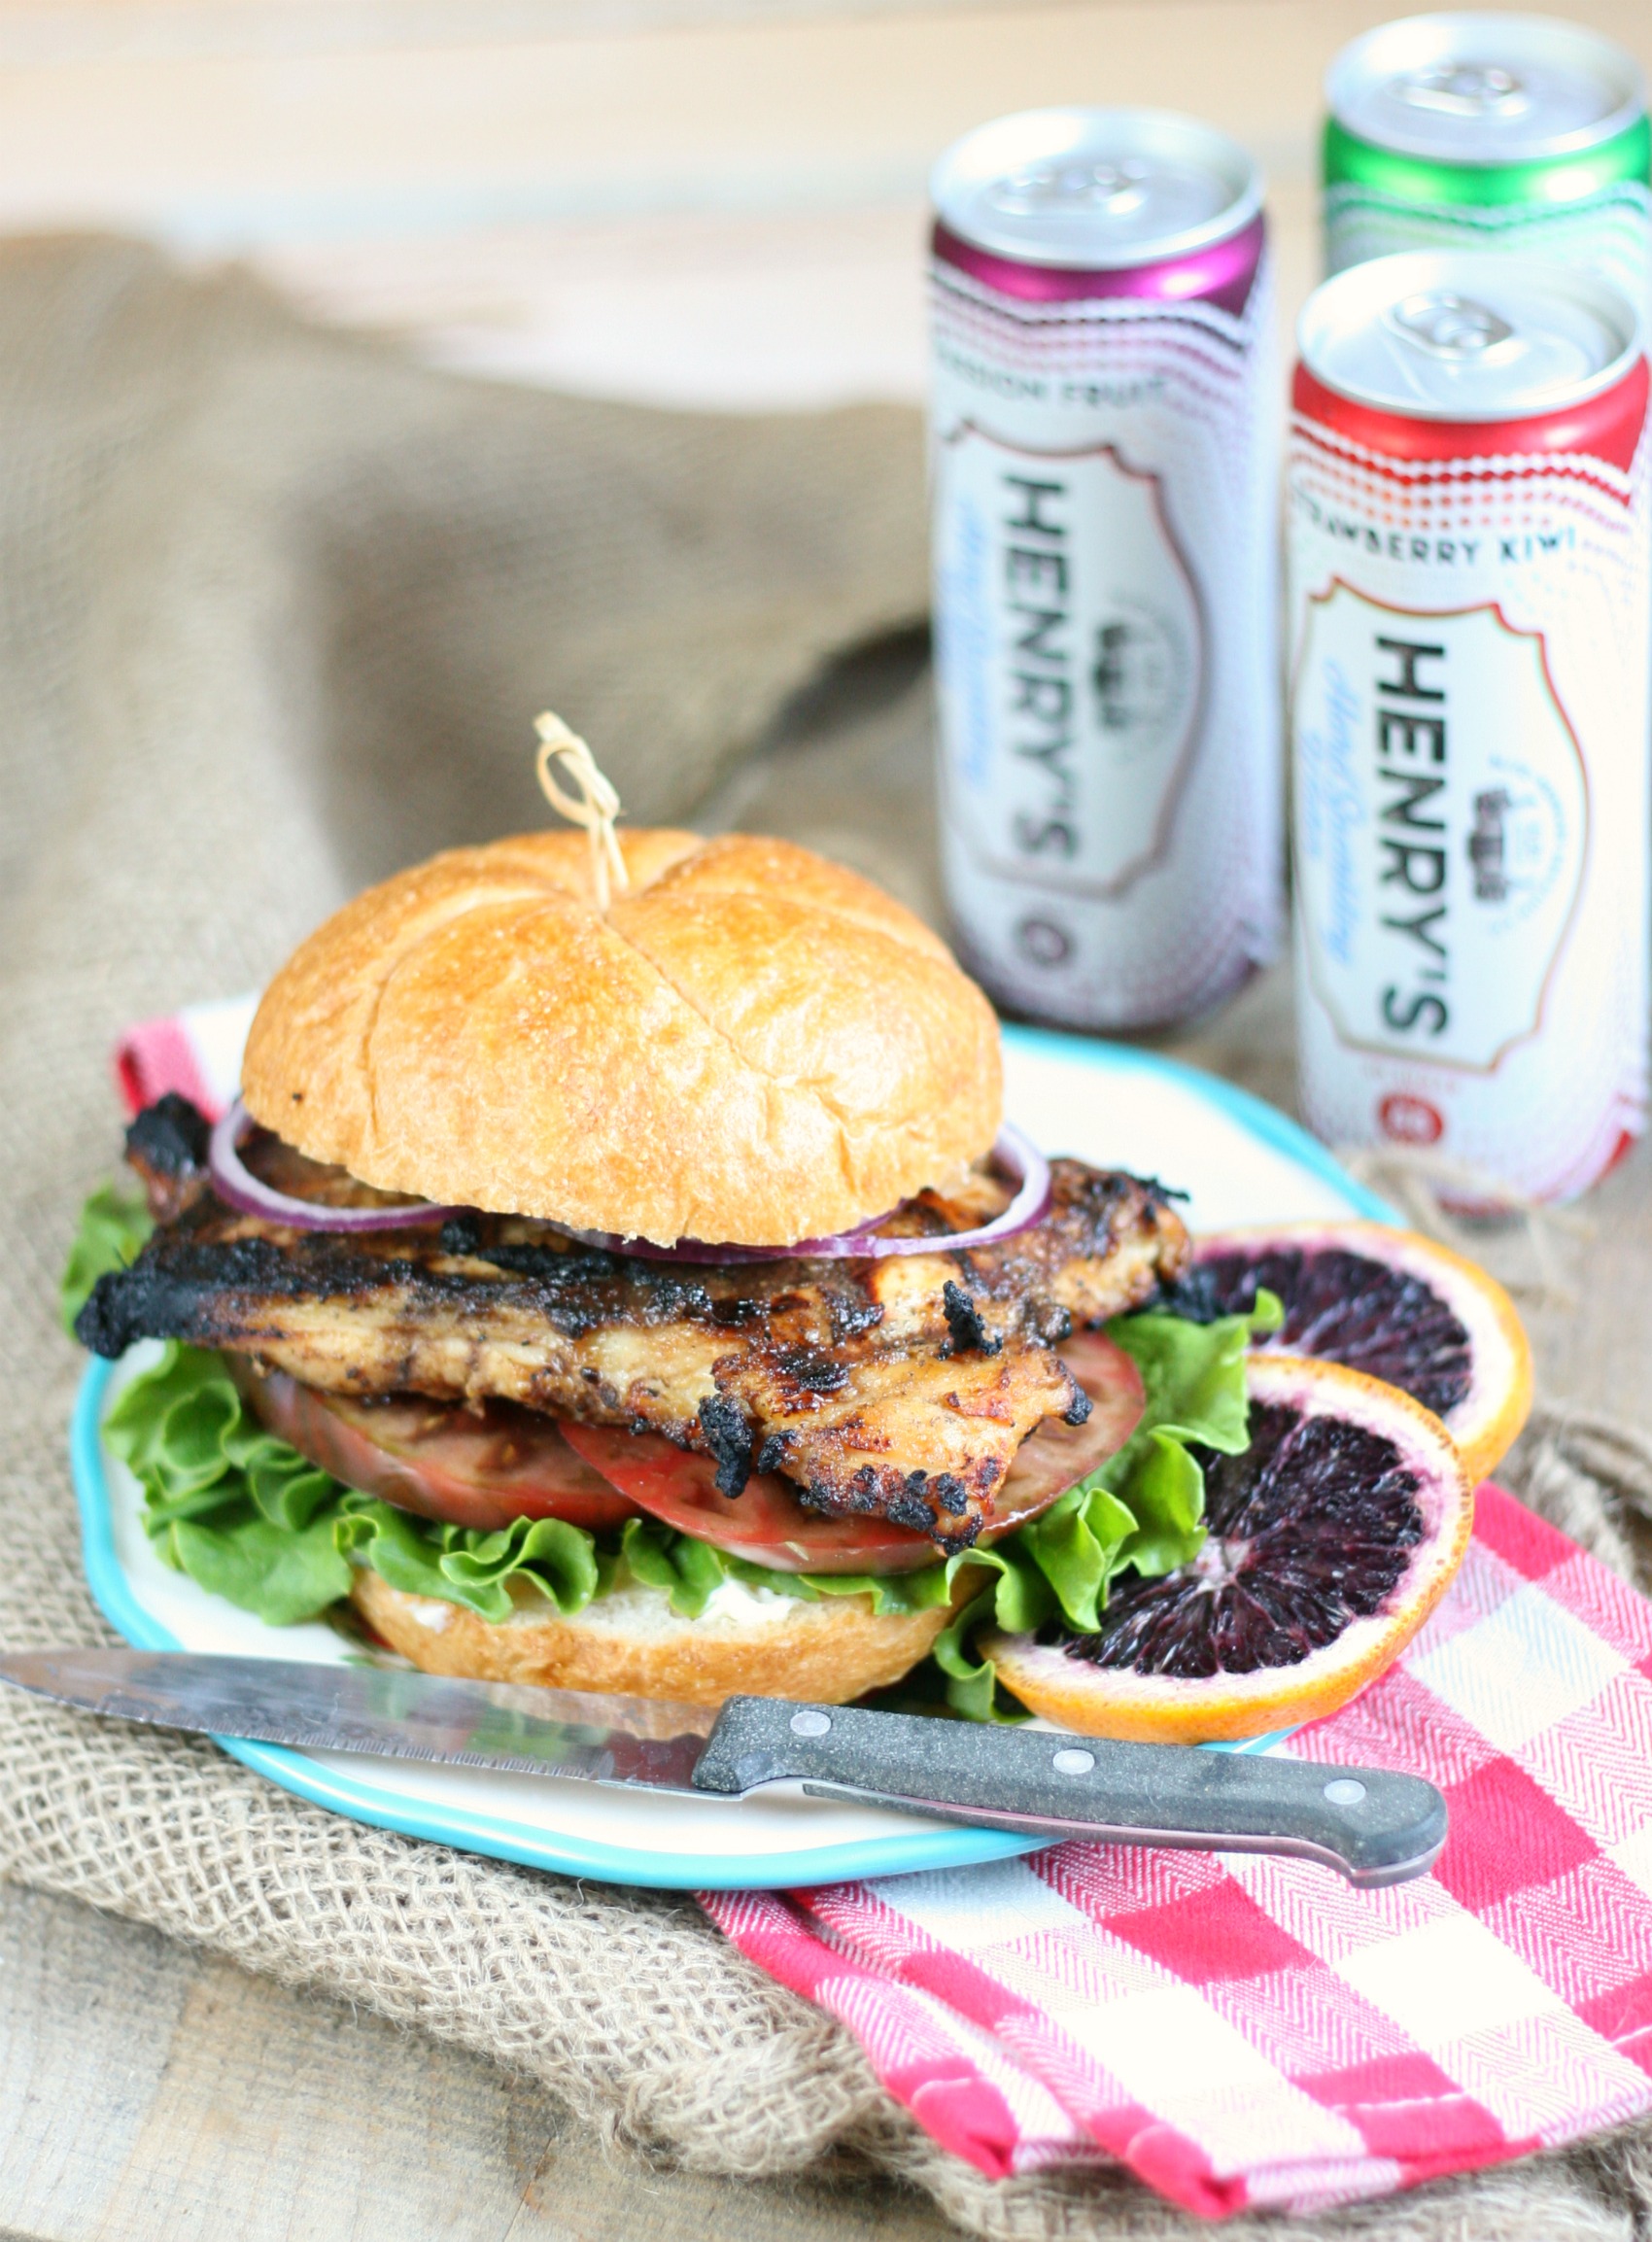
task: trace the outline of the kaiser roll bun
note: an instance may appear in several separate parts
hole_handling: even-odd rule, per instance
[[[448,852],[367,890],[310,936],[273,982],[259,1006],[245,1054],[242,1094],[254,1117],[302,1153],[380,1189],[650,1240],[781,1244],[847,1229],[947,1176],[991,1147],[1002,1112],[998,1030],[988,1003],[923,923],[861,878],[785,841],[644,829],[620,833],[630,886],[597,909],[584,836],[560,830]]]
[[[510,1618],[492,1623],[464,1606],[397,1590],[369,1569],[357,1572],[351,1599],[376,1632],[423,1672],[458,1677],[641,1696],[714,1707],[736,1693],[842,1704],[901,1679],[926,1653],[951,1615],[945,1605],[914,1614],[875,1614],[867,1595],[783,1603],[757,1611],[688,1619],[673,1613],[663,1591],[635,1588],[600,1598],[572,1618],[563,1618],[535,1593],[525,1591]]]

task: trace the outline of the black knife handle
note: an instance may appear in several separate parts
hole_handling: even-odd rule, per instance
[[[1124,1743],[1037,1730],[737,1696],[724,1706],[692,1776],[696,1788],[731,1796],[780,1780],[799,1779],[809,1794],[889,1806],[976,1825],[1048,1837],[1299,1855],[1335,1868],[1358,1885],[1381,1885],[1423,1874],[1446,1840],[1447,1809],[1439,1791],[1422,1778],[1359,1768],[1167,1745]]]

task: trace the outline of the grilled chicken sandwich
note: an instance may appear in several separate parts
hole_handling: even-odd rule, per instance
[[[99,1279],[75,1326],[84,1344],[113,1358],[144,1338],[183,1342],[110,1422],[150,1495],[150,1525],[174,1562],[267,1616],[294,1617],[346,1593],[379,1635],[427,1670],[715,1702],[738,1688],[843,1702],[904,1675],[988,1576],[977,1565],[1107,1465],[1142,1416],[1141,1377],[1102,1326],[1159,1297],[1187,1263],[1187,1233],[1157,1185],[1036,1154],[1002,1129],[998,1029],[986,1002],[924,925],[860,879],[786,843],[641,830],[619,836],[624,886],[601,902],[578,835],[549,833],[444,854],[363,894],[307,941],[265,992],[245,1052],[243,1105],[217,1125],[175,1097],[140,1116],[127,1140],[155,1225],[136,1259]],[[207,1423],[223,1471],[176,1462]]]

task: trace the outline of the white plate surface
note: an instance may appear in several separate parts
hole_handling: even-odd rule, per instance
[[[356,1818],[490,1854],[591,1879],[679,1888],[771,1887],[960,1865],[1031,1849],[1025,1840],[769,1790],[738,1804],[339,1754],[307,1754],[260,1744],[227,1743],[225,1748],[281,1785]],[[1008,1113],[1049,1150],[1157,1176],[1189,1191],[1188,1221],[1204,1230],[1244,1222],[1388,1214],[1288,1119],[1224,1084],[1133,1050],[1014,1028],[1006,1032]],[[94,1364],[84,1385],[72,1442],[88,1579],[105,1616],[135,1645],[344,1662],[350,1650],[326,1625],[272,1629],[170,1570],[156,1557],[141,1526],[139,1486],[101,1443],[100,1419],[122,1381],[154,1355],[153,1343],[115,1366]]]

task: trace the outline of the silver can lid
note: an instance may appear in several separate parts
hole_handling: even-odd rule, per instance
[[[1307,301],[1297,326],[1301,361],[1322,383],[1360,403],[1408,416],[1462,423],[1528,417],[1576,403],[1614,385],[1633,365],[1642,347],[1638,316],[1626,294],[1600,277],[1555,264],[1478,252],[1424,252],[1390,256],[1351,267],[1321,286]]]
[[[1152,110],[1071,107],[1023,112],[981,126],[954,144],[938,161],[930,180],[934,208],[950,232],[980,249],[1025,263],[1096,270],[1135,267],[1223,241],[1250,222],[1261,207],[1262,182],[1255,163],[1234,141],[1195,120]]]
[[[1456,164],[1488,166],[1569,155],[1608,141],[1634,124],[1645,109],[1645,84],[1635,60],[1613,42],[1576,25],[1541,16],[1465,12],[1409,17],[1384,25],[1345,47],[1329,68],[1325,91],[1331,114],[1350,133],[1389,151]]]

